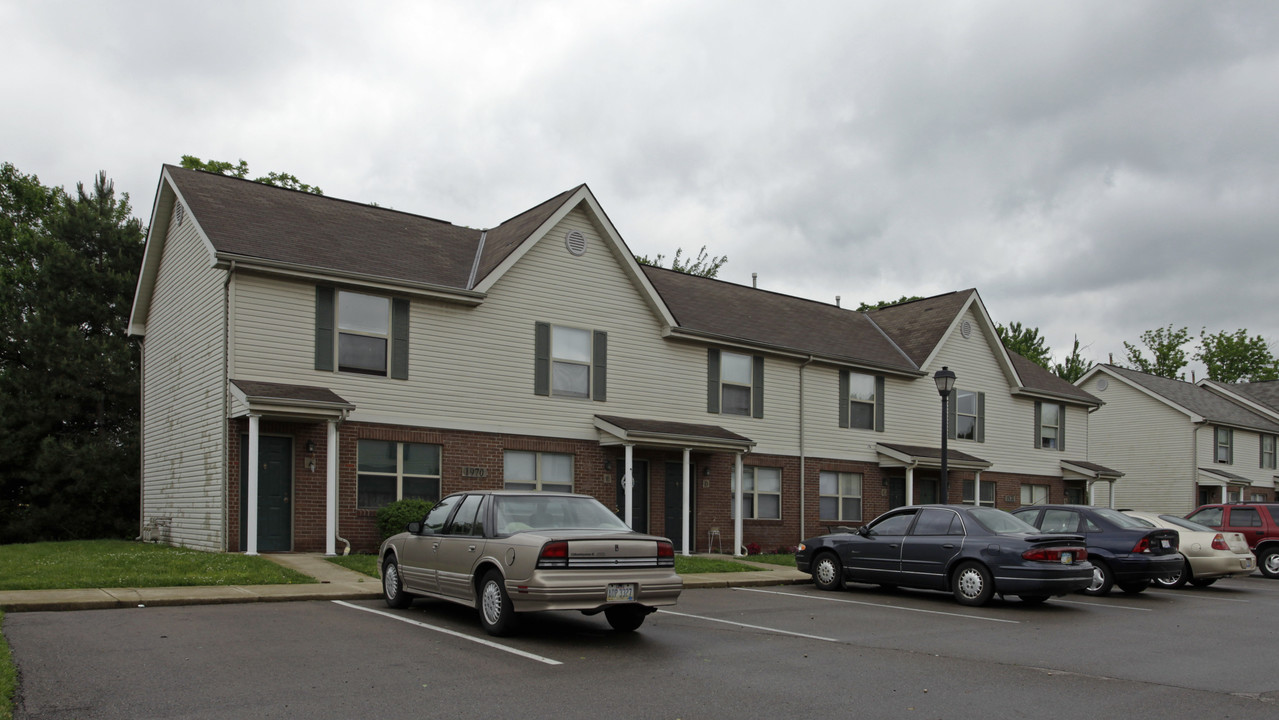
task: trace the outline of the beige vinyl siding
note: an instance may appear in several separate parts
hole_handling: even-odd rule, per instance
[[[195,233],[189,214],[180,227],[171,223],[155,285],[144,344],[144,374],[146,381],[143,408],[143,522],[155,517],[172,517],[170,539],[178,545],[216,551],[225,549],[224,528],[225,479],[223,441],[223,311],[222,272],[212,269],[207,247]]]
[[[1198,467],[1219,469],[1223,471],[1246,478],[1256,487],[1273,488],[1275,470],[1259,468],[1260,436],[1259,432],[1238,428],[1233,428],[1233,464],[1217,463],[1215,459],[1215,425],[1208,422],[1200,432],[1197,439],[1197,447],[1199,460]]]
[[[592,416],[603,414],[720,425],[758,441],[757,452],[797,452],[798,361],[767,357],[765,364],[765,416],[762,420],[706,413],[706,345],[663,339],[661,325],[585,212],[575,210],[553,229],[494,285],[483,304],[474,308],[431,301],[411,301],[408,381],[313,370],[314,284],[244,274],[235,281],[235,374],[237,378],[325,386],[357,405],[352,420],[584,439],[597,438]],[[537,396],[533,390],[535,320],[608,332],[608,401]],[[577,258],[565,250],[564,235],[578,229],[587,239],[587,253]]]
[[[1080,387],[1107,403],[1091,416],[1089,460],[1126,473],[1114,485],[1114,506],[1185,515],[1196,507],[1194,427],[1187,415],[1121,380],[1098,372]],[[1097,381],[1106,377],[1107,389],[1100,390]],[[1211,433],[1201,431],[1199,443]],[[1098,503],[1104,498],[1104,491],[1098,494]]]

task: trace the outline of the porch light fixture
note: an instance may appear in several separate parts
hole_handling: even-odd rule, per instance
[[[611,471],[612,467],[611,460],[606,458],[604,461],[603,466],[605,471]]]
[[[949,500],[948,475],[948,431],[947,424],[949,396],[954,387],[957,375],[944,366],[941,370],[935,373],[934,378],[942,403],[941,448],[940,481],[941,500],[943,504],[948,504]]]
[[[306,444],[306,451],[309,453],[314,453],[316,449],[315,441],[309,439]]]

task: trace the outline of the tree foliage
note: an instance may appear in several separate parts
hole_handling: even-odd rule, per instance
[[[125,333],[143,250],[143,231],[138,220],[131,217],[127,193],[117,200],[112,183],[100,172],[90,193],[80,183],[73,197],[60,188],[43,187],[36,176],[24,175],[7,162],[0,166],[0,542],[131,536],[136,531],[138,494],[139,350]]]
[[[1185,380],[1185,375],[1182,371],[1188,363],[1188,357],[1184,347],[1189,340],[1188,328],[1184,327],[1175,330],[1171,324],[1165,328],[1160,328],[1143,332],[1141,336],[1141,343],[1151,352],[1151,357],[1147,359],[1141,348],[1125,341],[1128,367],[1146,373],[1171,379]]]
[[[1054,374],[1066,381],[1073,383],[1083,376],[1092,364],[1083,359],[1080,352],[1080,342],[1076,334],[1073,343],[1072,351],[1061,363],[1054,363],[1051,369]]]
[[[996,332],[1006,348],[1022,356],[1047,370],[1051,370],[1051,350],[1045,343],[1045,338],[1041,336],[1038,328],[1032,327],[1025,327],[1019,322],[1013,321],[1006,327],[1001,324],[996,323]]]
[[[857,312],[864,312],[885,307],[924,299],[923,296],[903,296],[897,300],[883,300],[873,304],[869,304],[864,302],[857,307]]]
[[[242,158],[236,165],[226,161],[211,160],[204,161],[197,157],[189,155],[183,155],[180,163],[183,168],[221,174],[243,179],[249,179],[250,171],[247,163]],[[264,176],[252,178],[252,181],[279,187],[307,192],[319,195],[323,195],[321,188],[303,183],[295,176],[288,173],[269,172]]]
[[[676,252],[671,261],[670,269],[687,274],[711,278],[717,277],[719,270],[729,260],[727,256],[714,257],[708,256],[706,246],[702,246],[696,259],[688,258],[682,258],[682,248],[677,248]],[[651,259],[647,256],[636,255],[635,259],[638,263],[662,268],[665,255],[659,254]]]
[[[1203,328],[1200,335],[1200,344],[1193,357],[1205,365],[1210,379],[1225,383],[1266,381],[1279,379],[1279,366],[1266,341],[1260,336],[1249,337],[1245,328],[1232,333],[1222,331],[1210,334]]]

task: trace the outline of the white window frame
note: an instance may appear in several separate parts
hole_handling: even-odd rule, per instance
[[[432,502],[438,502],[442,497],[442,471],[443,461],[441,445],[430,443],[417,443],[381,440],[374,438],[361,438],[357,443],[357,509],[375,509],[382,506],[372,506],[360,504],[359,482],[362,476],[379,477],[395,477],[395,501],[404,499],[403,487],[405,478],[436,480],[436,493],[434,498],[426,498]],[[391,443],[396,445],[396,469],[394,473],[379,471],[367,471],[359,468],[359,442],[368,442]],[[416,445],[435,448],[437,456],[437,474],[405,473],[404,468],[405,445]]]
[[[1216,426],[1214,432],[1214,463],[1232,465],[1233,455],[1233,429],[1223,426]],[[1223,443],[1223,434],[1225,440]]]
[[[875,430],[875,422],[878,399],[876,391],[876,376],[849,370],[848,377],[849,397],[845,399],[849,404],[849,413],[848,424],[850,428],[856,429]],[[869,424],[864,426],[855,423],[856,414],[852,411],[855,406],[869,406]],[[859,380],[864,383],[869,382],[870,400],[855,396],[856,386]]]
[[[1277,444],[1275,435],[1265,434],[1260,434],[1260,467],[1263,469],[1276,469],[1276,449]]]
[[[847,522],[860,522],[863,518],[864,473],[836,471],[820,471],[819,476],[819,520],[833,520]],[[834,499],[836,504],[836,516],[827,516],[821,512],[821,500]],[[856,517],[844,517],[845,500],[857,499],[857,510]],[[821,489],[823,481],[830,479],[834,475],[835,487],[835,494],[824,493]],[[856,485],[856,494],[847,494],[843,493],[846,479],[851,481],[855,478]]]
[[[725,350],[720,353],[720,413],[746,417],[751,417],[753,413],[754,390],[753,386],[754,372],[754,356]],[[728,405],[725,401],[724,392],[727,387],[738,388],[746,388],[746,403],[744,412],[731,412],[726,409]],[[725,371],[730,357],[744,359],[747,372],[747,381],[743,383],[739,381],[730,381],[725,379],[726,375]]]
[[[389,376],[391,349],[392,304],[391,298],[374,294],[338,289],[334,303],[335,323],[334,341],[335,345],[334,367],[341,372],[379,376]],[[354,327],[344,327],[342,308],[344,296],[356,298],[364,298],[382,301],[386,305],[385,319],[385,333]],[[368,368],[346,366],[342,365],[342,339],[343,335],[348,336],[380,339],[383,343],[383,365],[380,371]]]
[[[594,360],[594,332],[589,329],[564,325],[556,325],[552,324],[550,332],[550,374],[549,383],[551,396],[590,399],[593,384]],[[556,343],[556,335],[561,332],[581,333],[585,335],[587,360],[557,356],[557,346],[563,347],[564,343]],[[586,371],[585,391],[581,392],[569,389],[561,389],[556,387],[556,366],[569,366],[584,367]]]
[[[956,420],[955,439],[976,441],[978,436],[978,427],[980,419],[979,393],[975,391],[955,390],[955,402]],[[972,418],[971,436],[966,436],[961,433],[959,420],[966,417]],[[971,396],[973,409],[972,413],[961,412],[961,398],[966,395]]]
[[[1064,411],[1063,406],[1056,403],[1044,402],[1039,404],[1040,447],[1043,449],[1056,450],[1060,449],[1061,439],[1061,416]],[[1050,407],[1058,416],[1055,424],[1046,422],[1046,412]],[[1048,430],[1052,430],[1052,438],[1047,437]]]
[[[530,490],[538,492],[573,492],[575,485],[575,456],[571,453],[557,453],[536,451],[514,450],[504,450],[504,463],[503,480],[504,488],[511,489]],[[534,477],[531,482],[527,479],[517,479],[513,480],[509,478],[509,461],[512,456],[534,456]],[[567,481],[557,478],[548,479],[544,469],[546,457],[565,458],[569,461],[569,472]],[[520,486],[512,489],[512,484]],[[531,484],[532,488],[524,487]]]
[[[1050,486],[1045,484],[1022,483],[1020,492],[1022,505],[1036,505],[1047,504],[1050,502],[1051,490]]]
[[[744,519],[773,520],[780,520],[782,512],[782,496],[783,472],[781,467],[751,466],[743,466],[743,475],[749,479],[743,486],[743,499]],[[778,482],[778,488],[777,492],[757,490],[757,470],[772,470],[777,472]],[[777,497],[777,517],[759,517],[759,498],[763,495]],[[730,519],[736,519],[736,504],[737,478],[734,470],[730,486]]]
[[[980,485],[981,489],[989,489],[990,500],[985,500],[982,496],[986,493],[981,493],[975,500],[973,496],[976,481],[969,479],[963,481],[962,491],[963,495],[962,504],[982,506],[995,507],[997,499],[997,485],[996,481],[988,480],[981,480]]]

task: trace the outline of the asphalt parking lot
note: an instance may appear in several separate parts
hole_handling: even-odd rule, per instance
[[[529,616],[517,637],[496,640],[482,633],[471,609],[422,599],[405,611],[390,611],[381,602],[306,602],[8,614],[3,625],[21,674],[18,718],[412,717],[721,718],[846,715],[935,718],[1180,717],[1274,718],[1279,711],[1279,637],[1272,619],[1279,606],[1279,582],[1252,577],[1220,582],[1210,588],[1091,598],[1077,595],[1030,607],[1013,600],[968,609],[939,593],[885,591],[869,586],[828,594],[809,585],[685,591],[678,606],[651,616],[637,634],[615,635],[601,616],[555,613]]]

